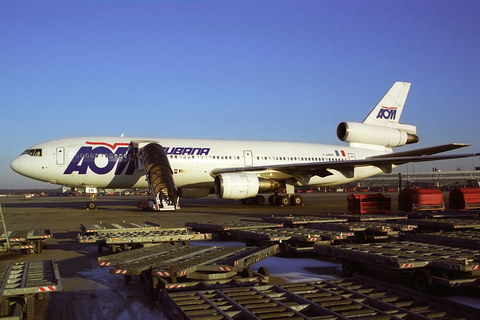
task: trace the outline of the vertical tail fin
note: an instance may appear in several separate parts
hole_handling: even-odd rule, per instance
[[[399,123],[399,121],[406,99],[410,87],[410,83],[400,82],[396,82],[364,120],[363,123],[349,122],[343,122],[338,125],[337,130],[337,136],[341,141],[349,142],[351,147],[378,150],[384,152],[391,152],[393,147],[398,147],[406,144],[415,143],[419,140],[417,135],[415,126]]]
[[[370,124],[388,126],[393,123],[398,123],[410,88],[411,83],[401,82],[396,82],[385,95],[376,106],[364,120],[363,123],[366,124]]]

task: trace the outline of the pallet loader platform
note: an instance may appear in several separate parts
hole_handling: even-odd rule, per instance
[[[36,230],[26,230],[8,231],[6,232],[7,236],[5,236],[5,232],[0,233],[0,252],[6,252],[12,250],[25,250],[26,254],[35,253],[41,253],[47,239],[53,236],[49,229],[40,229]]]
[[[341,259],[343,271],[347,276],[366,270],[375,270],[381,272],[386,269],[402,273],[411,277],[417,290],[425,291],[434,283],[449,287],[470,286],[480,284],[480,251],[456,247],[425,243],[402,241],[398,242],[358,244],[326,246],[316,246],[315,251],[319,253],[332,256]]]
[[[103,248],[107,247],[110,253],[114,253],[120,250],[124,251],[163,242],[176,243],[198,240],[211,240],[213,236],[209,233],[194,232],[186,228],[161,228],[159,225],[148,222],[138,223],[122,223],[80,225],[84,233],[76,235],[78,243],[96,243],[98,247],[98,252],[102,254]]]
[[[253,230],[265,228],[280,228],[285,225],[282,223],[274,222],[272,223],[260,221],[246,220],[242,220],[240,221],[234,221],[220,222],[216,221],[200,222],[186,222],[185,225],[187,227],[191,227],[193,231],[216,233],[221,239],[225,239],[231,236],[231,231],[246,230]]]
[[[314,251],[314,245],[330,245],[342,240],[346,240],[349,236],[353,236],[354,232],[347,232],[324,230],[314,229],[313,228],[301,228],[284,228],[268,229],[242,230],[231,232],[239,238],[244,240],[248,246],[259,245],[266,245],[279,244],[282,254],[286,255],[290,252],[299,252]]]
[[[10,319],[34,319],[35,311],[35,294],[39,300],[43,300],[44,294],[49,292],[60,291],[63,289],[60,276],[57,265],[54,260],[47,260],[41,261],[5,263],[0,263],[0,279],[1,283],[0,290],[0,318],[11,316]]]
[[[235,278],[248,278],[244,281],[268,283],[268,270],[264,269],[258,271],[263,276],[255,276],[249,267],[262,260],[279,252],[278,244],[268,247],[223,247],[157,244],[140,249],[98,258],[99,266],[115,267],[109,270],[111,274],[123,275],[128,282],[133,275],[139,275],[143,278],[150,280],[151,288],[158,292],[159,288],[176,289],[197,285],[201,282],[211,284],[219,281],[225,283]]]
[[[157,306],[165,310],[170,319],[229,319],[302,319],[343,320],[352,319],[385,320],[389,319],[396,320],[402,319],[423,320],[431,319],[446,320],[470,320],[479,319],[475,313],[479,311],[444,299],[430,297],[418,292],[397,286],[393,286],[376,280],[356,275],[352,278],[326,281],[310,282],[275,285],[265,285],[247,288],[239,288],[173,293],[162,292],[157,302]]]

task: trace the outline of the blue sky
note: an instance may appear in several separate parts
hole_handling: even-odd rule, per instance
[[[401,1],[368,0],[290,1],[279,0],[211,1],[0,1],[0,131],[2,150],[0,154],[0,188],[53,187],[20,176],[9,168],[11,160],[31,145],[54,139],[84,135],[118,135],[148,137],[185,137],[225,139],[296,141],[342,144],[336,137],[336,126],[343,121],[361,121],[396,80],[413,83],[400,122],[416,125],[421,140],[414,148],[453,142],[465,142],[473,145],[459,152],[480,152],[478,133],[480,114],[480,2],[471,0]],[[470,159],[415,166],[416,170],[429,170],[433,166],[452,171],[457,165],[468,171],[480,161]]]

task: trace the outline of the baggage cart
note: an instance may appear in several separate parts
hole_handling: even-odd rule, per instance
[[[480,187],[472,187],[470,188],[456,188],[452,190],[449,194],[449,209],[464,210],[480,210]]]
[[[391,213],[391,197],[388,195],[379,194],[350,194],[347,198],[347,212],[354,214],[379,213]]]
[[[438,189],[405,189],[399,192],[398,199],[398,209],[402,211],[408,212],[415,211],[444,211],[445,209],[444,201],[442,192]]]

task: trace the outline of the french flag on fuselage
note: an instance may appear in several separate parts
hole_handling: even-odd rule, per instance
[[[344,151],[345,150],[335,150],[335,152],[336,156],[340,156],[341,154],[341,156],[346,157],[346,155]]]

